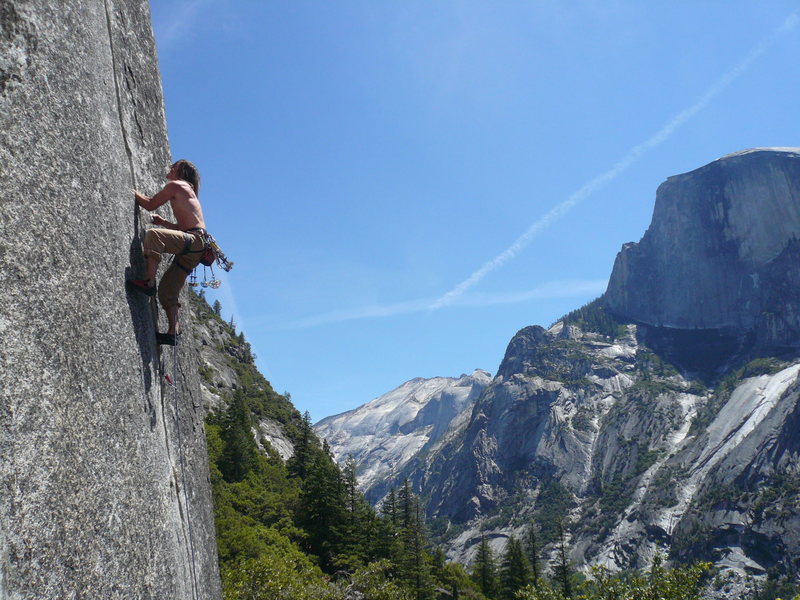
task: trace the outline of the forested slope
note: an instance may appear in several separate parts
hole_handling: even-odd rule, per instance
[[[386,598],[437,598],[441,589],[455,590],[463,597],[481,598],[462,566],[446,563],[442,553],[434,550],[428,542],[418,500],[406,485],[380,513],[369,506],[356,486],[355,462],[350,461],[342,470],[336,465],[326,444],[321,442],[312,430],[309,414],[301,415],[286,396],[277,393],[256,368],[250,345],[232,323],[226,323],[201,295],[191,294],[191,316],[200,340],[201,371],[208,408],[206,427],[220,562],[225,598]],[[273,435],[264,437],[265,423]]]

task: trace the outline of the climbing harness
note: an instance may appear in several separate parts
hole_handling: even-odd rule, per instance
[[[185,504],[186,519],[188,526],[189,543],[191,554],[191,559],[190,564],[192,577],[193,593],[194,600],[199,600],[198,582],[197,578],[195,561],[196,562],[193,528],[190,509],[186,475],[184,451],[182,443],[179,409],[179,388],[177,384],[178,365],[177,344],[173,346],[172,359],[172,377],[167,373],[165,373],[165,380],[173,389],[176,435],[181,473],[184,500]]]
[[[200,286],[215,289],[220,287],[221,281],[216,278],[213,267],[214,263],[228,273],[233,267],[234,263],[229,261],[219,246],[215,239],[202,228],[192,228],[186,232],[199,231],[204,244],[202,249],[198,251],[194,251],[190,250],[193,240],[187,238],[187,244],[183,251],[175,257],[186,254],[201,252],[201,257],[200,262],[203,266],[203,281],[198,283],[196,273],[197,266],[190,272],[189,287],[196,287]],[[208,279],[207,268],[211,270],[211,280]],[[181,268],[187,270],[178,263],[175,263]]]

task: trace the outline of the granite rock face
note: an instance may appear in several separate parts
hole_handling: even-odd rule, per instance
[[[147,299],[126,294],[125,277],[143,274],[140,241],[146,224],[133,203],[132,187],[151,194],[159,189],[170,160],[159,74],[147,0],[36,0],[0,2],[0,312],[0,598],[19,599],[108,598],[184,599],[221,597],[196,354],[193,343],[183,343],[175,356],[154,344],[153,305]],[[191,324],[184,322],[185,339],[192,340]],[[168,372],[177,385],[172,388],[164,380]]]
[[[681,329],[712,329],[737,332],[755,332],[765,345],[800,346],[800,298],[786,294],[787,284],[800,281],[800,265],[797,261],[800,226],[800,148],[766,148],[734,153],[689,173],[668,178],[658,189],[652,223],[639,243],[626,244],[617,257],[605,297],[608,307],[618,315],[644,324]]]

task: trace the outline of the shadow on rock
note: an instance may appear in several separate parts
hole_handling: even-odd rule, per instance
[[[142,251],[138,213],[137,209],[134,216],[134,233],[130,248],[130,266],[125,269],[123,285],[126,291],[126,297],[142,363],[143,382],[146,401],[145,411],[150,415],[150,425],[153,429],[156,424],[156,411],[151,399],[151,390],[153,382],[152,372],[158,368],[158,357],[155,350],[155,342],[152,299],[135,291],[131,291],[125,284],[126,280],[138,278],[137,272],[143,272],[145,263]]]

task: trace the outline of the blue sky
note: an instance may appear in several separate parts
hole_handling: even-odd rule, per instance
[[[669,176],[691,170],[731,152],[757,146],[800,146],[800,8],[795,1],[552,2],[392,1],[275,1],[151,0],[173,157],[194,160],[202,174],[201,196],[209,229],[236,264],[215,297],[252,343],[261,371],[315,420],[358,406],[414,377],[455,376],[479,367],[494,373],[514,332],[531,324],[547,325],[602,293],[621,244],[639,240],[650,222],[657,186]]]

